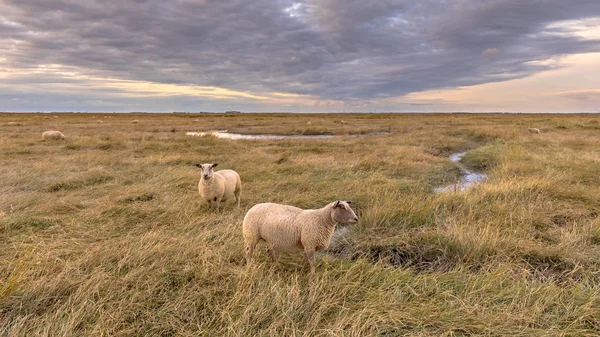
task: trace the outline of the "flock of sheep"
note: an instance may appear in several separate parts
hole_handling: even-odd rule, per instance
[[[293,206],[273,203],[262,203],[254,205],[246,214],[243,220],[242,230],[245,243],[245,256],[248,265],[251,261],[253,252],[257,244],[262,241],[267,244],[270,256],[275,261],[277,252],[285,252],[304,251],[304,256],[310,266],[311,272],[315,270],[315,252],[321,251],[328,248],[337,223],[356,223],[358,218],[350,206],[351,202],[338,200],[330,203],[319,209],[304,210]],[[238,208],[240,207],[242,186],[239,174],[232,170],[223,170],[215,171],[216,163],[195,164],[201,171],[201,178],[198,184],[200,197],[208,203],[209,211],[213,206],[218,212],[222,202],[235,198]],[[61,131],[46,131],[42,135],[43,140],[63,140],[67,138]],[[540,133],[540,129],[528,127],[529,133]],[[132,120],[131,124],[138,124],[139,120]],[[96,123],[104,123],[100,119]]]
[[[315,253],[328,248],[335,228],[336,223],[356,223],[358,218],[350,206],[351,202],[347,201],[335,201],[319,209],[304,210],[293,206],[273,203],[261,203],[253,206],[246,214],[244,218],[242,228],[245,244],[246,260],[248,265],[251,261],[254,249],[259,242],[263,241],[269,246],[268,250],[271,257],[275,262],[277,252],[286,252],[303,251],[312,271],[314,271]],[[218,211],[222,202],[235,197],[239,209],[242,189],[240,175],[232,170],[223,170],[215,171],[216,163],[208,163],[206,164],[195,164],[201,171],[201,177],[198,186],[200,197],[207,202],[210,209],[214,208]]]

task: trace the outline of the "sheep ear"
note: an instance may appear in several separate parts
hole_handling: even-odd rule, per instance
[[[335,208],[339,207],[340,201],[335,201],[334,206],[333,204],[333,208]]]
[[[199,164],[197,163],[193,165],[195,165],[195,166],[201,169],[202,169],[202,164]]]
[[[218,166],[218,163],[215,163],[213,164],[212,165],[213,168]]]

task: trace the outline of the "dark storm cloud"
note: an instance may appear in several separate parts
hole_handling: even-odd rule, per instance
[[[272,91],[314,95],[322,99],[349,100],[399,96],[413,92],[506,80],[523,77],[548,69],[548,65],[532,62],[570,54],[600,51],[600,41],[580,38],[550,24],[559,21],[600,17],[600,0],[565,1],[561,0],[468,0],[380,1],[373,3],[360,0],[312,0],[198,1],[194,0],[160,1],[128,0],[117,1],[59,0],[30,0],[0,1],[0,41],[5,46],[0,55],[0,68],[32,68],[46,64],[58,64],[76,68],[88,75],[135,80],[222,87],[256,93]]]

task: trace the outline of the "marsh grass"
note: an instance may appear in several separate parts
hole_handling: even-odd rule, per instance
[[[0,218],[0,336],[125,336],[270,335],[361,336],[557,335],[594,336],[600,334],[600,194],[599,117],[592,115],[353,115],[333,115],[136,115],[66,114],[57,119],[44,119],[36,114],[0,114],[0,210],[6,214]],[[282,257],[278,263],[272,263],[261,245],[251,268],[245,267],[240,226],[246,210],[256,203],[270,201],[314,209],[336,199],[352,200],[361,219],[319,259],[316,274],[310,275],[300,253]],[[243,181],[242,210],[227,202],[222,213],[209,212],[197,195],[197,162],[217,162],[240,173]],[[461,172],[447,159],[451,153],[467,151],[462,164],[488,173],[488,180],[462,193],[433,193],[435,187],[458,181]],[[221,130],[255,134],[332,134],[340,136],[329,139],[241,140],[185,137],[185,131]],[[41,132],[56,128],[68,136],[67,142],[42,142]],[[528,125],[542,129],[542,134],[527,133]],[[375,132],[392,133],[366,136]]]

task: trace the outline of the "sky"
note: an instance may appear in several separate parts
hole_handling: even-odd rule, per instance
[[[245,112],[496,112],[600,112],[600,0],[594,0],[309,0],[299,1],[277,0],[105,0],[0,0],[0,111],[109,111],[188,112],[238,110]]]

